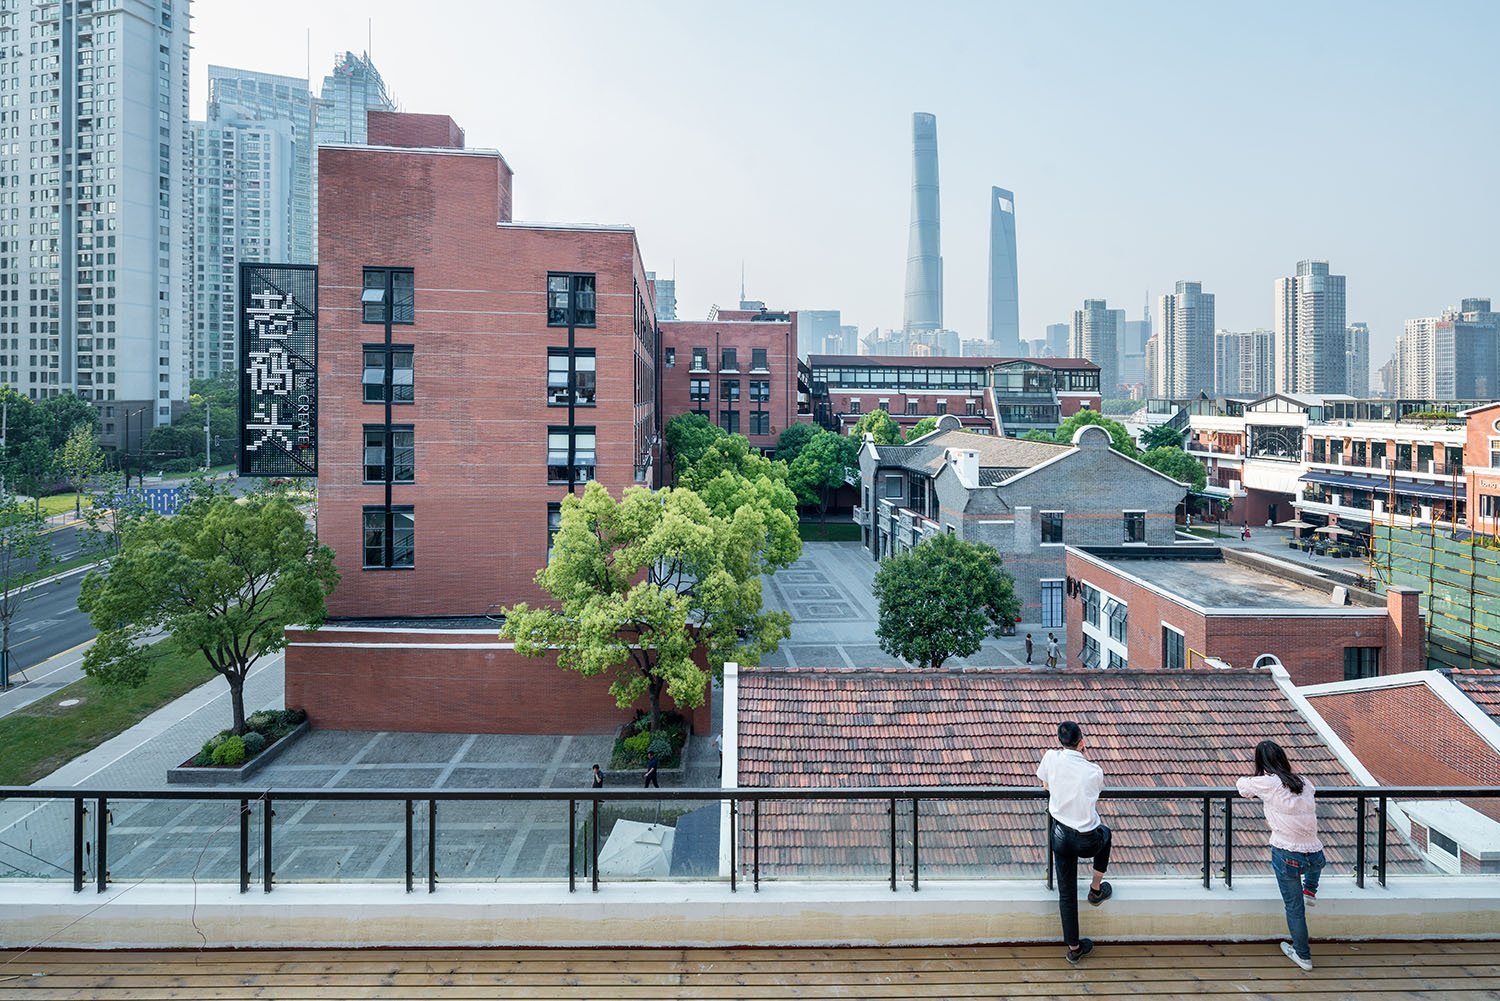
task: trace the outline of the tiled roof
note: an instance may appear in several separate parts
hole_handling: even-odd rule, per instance
[[[1450,680],[1490,717],[1500,723],[1500,670],[1480,669],[1453,670],[1449,674]]]
[[[981,474],[987,470],[1003,470],[1005,477],[1038,465],[1070,450],[1073,446],[1025,440],[994,435],[980,435],[961,430],[951,430],[932,433],[923,437],[918,445],[896,446],[878,446],[880,463],[933,474],[941,470],[948,448],[978,451]],[[982,485],[995,485],[982,480]]]
[[[1086,753],[1103,767],[1110,787],[1227,785],[1249,773],[1255,743],[1268,737],[1283,744],[1298,767],[1318,786],[1357,784],[1266,671],[1026,671],[879,669],[754,669],[741,670],[739,685],[739,782],[746,786],[998,785],[1036,787],[1035,769],[1044,750],[1056,746],[1056,725],[1069,718],[1084,727]],[[761,871],[775,875],[864,874],[889,865],[890,821],[885,803],[856,808],[844,803],[763,805],[760,819]],[[1045,863],[1044,803],[923,802],[920,858],[925,875],[1040,874]],[[1201,873],[1202,801],[1105,801],[1100,812],[1116,833],[1115,863],[1124,873]],[[1264,864],[1266,831],[1258,804],[1235,804],[1235,854],[1241,865]],[[1353,810],[1349,804],[1327,804],[1319,808],[1329,859],[1347,866],[1352,859]],[[909,852],[910,805],[904,804],[896,827]],[[1216,805],[1212,822],[1216,845],[1222,837],[1222,812]],[[1392,864],[1413,858],[1392,838]]]

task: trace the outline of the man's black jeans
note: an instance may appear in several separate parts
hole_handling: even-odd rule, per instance
[[[1079,858],[1092,858],[1092,868],[1102,873],[1107,872],[1112,840],[1110,829],[1104,823],[1084,834],[1053,820],[1053,843],[1054,873],[1059,895],[1059,906],[1064,942],[1070,946],[1079,944],[1077,869]]]

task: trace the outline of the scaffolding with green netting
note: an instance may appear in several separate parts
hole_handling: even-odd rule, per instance
[[[1373,584],[1381,594],[1389,586],[1406,586],[1418,590],[1426,623],[1426,658],[1428,668],[1500,668],[1500,550],[1493,538],[1431,525],[1412,528],[1375,524],[1373,528],[1368,556]]]

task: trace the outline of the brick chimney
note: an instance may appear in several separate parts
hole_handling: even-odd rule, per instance
[[[1414,588],[1403,586],[1392,586],[1387,588],[1388,625],[1385,661],[1381,674],[1395,674],[1425,669],[1423,629],[1420,611],[1420,592]]]

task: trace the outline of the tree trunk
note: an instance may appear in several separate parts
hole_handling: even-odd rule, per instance
[[[242,671],[237,673],[232,672],[224,674],[230,688],[232,708],[232,733],[236,735],[243,735],[246,731],[243,687],[246,673]]]
[[[76,489],[75,490],[75,517],[81,517],[81,491]]]
[[[648,692],[651,706],[650,723],[650,731],[654,736],[661,728],[661,697],[664,687],[664,681],[653,677],[648,684]]]

